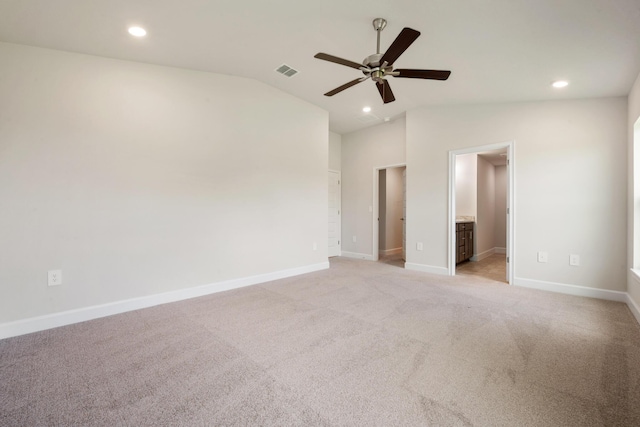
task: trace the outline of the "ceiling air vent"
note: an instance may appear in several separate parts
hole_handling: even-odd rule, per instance
[[[287,77],[291,77],[298,73],[298,71],[292,68],[285,64],[283,64],[274,71],[276,71],[281,74],[285,75]]]
[[[364,123],[371,123],[380,120],[380,118],[372,114],[368,114],[366,115],[358,116],[358,120]]]

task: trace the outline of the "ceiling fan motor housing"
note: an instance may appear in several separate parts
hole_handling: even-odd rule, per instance
[[[364,65],[371,68],[378,67],[380,64],[380,59],[382,58],[383,54],[378,53],[367,56],[363,61],[363,65]]]
[[[379,82],[383,80],[385,75],[392,75],[392,66],[383,64],[380,64],[380,61],[383,55],[384,54],[376,53],[378,54],[373,54],[367,57],[363,60],[363,65],[368,68],[366,71],[363,68],[363,74],[371,77],[374,81]]]

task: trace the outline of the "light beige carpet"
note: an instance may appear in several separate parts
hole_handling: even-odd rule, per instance
[[[406,271],[393,264],[334,258],[329,270],[0,341],[0,426],[80,425],[129,426],[197,425],[228,426],[288,425],[383,426],[640,426],[640,328],[624,304],[523,289],[472,276],[445,277]]]

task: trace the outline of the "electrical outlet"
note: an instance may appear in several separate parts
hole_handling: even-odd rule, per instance
[[[576,254],[570,254],[570,258],[569,263],[571,266],[579,266],[580,264],[580,256]]]
[[[540,251],[537,254],[538,262],[541,263],[547,263],[548,261],[548,252]]]
[[[372,206],[369,206],[368,210],[369,208],[369,212],[370,212],[374,211],[372,210]]]
[[[417,242],[416,247],[416,248],[418,251],[422,251],[423,249],[423,243],[421,242]]]
[[[62,283],[62,277],[61,270],[52,270],[48,271],[48,286],[54,286],[61,285]]]
[[[313,242],[313,250],[316,251],[317,251],[317,242]]]
[[[353,235],[352,239],[353,243],[356,243],[356,239],[357,240],[355,235],[354,237]]]

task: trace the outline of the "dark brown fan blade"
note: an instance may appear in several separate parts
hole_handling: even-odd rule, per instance
[[[410,28],[405,27],[400,33],[391,45],[384,54],[380,60],[380,64],[387,62],[388,65],[392,65],[405,50],[420,36],[420,32]]]
[[[409,78],[429,79],[440,80],[447,80],[451,73],[451,71],[435,70],[406,69],[397,69],[393,71],[399,73],[399,74],[394,77]]]
[[[395,98],[389,84],[387,80],[383,80],[384,83],[376,82],[376,85],[381,96],[385,104],[388,103],[395,101]]]
[[[320,59],[346,66],[357,69],[360,69],[364,65],[347,60],[323,53],[318,53],[313,57]]]
[[[329,97],[334,95],[363,81],[367,79],[359,78],[354,80],[353,80],[339,87],[335,88],[335,89],[324,94],[324,95]]]

